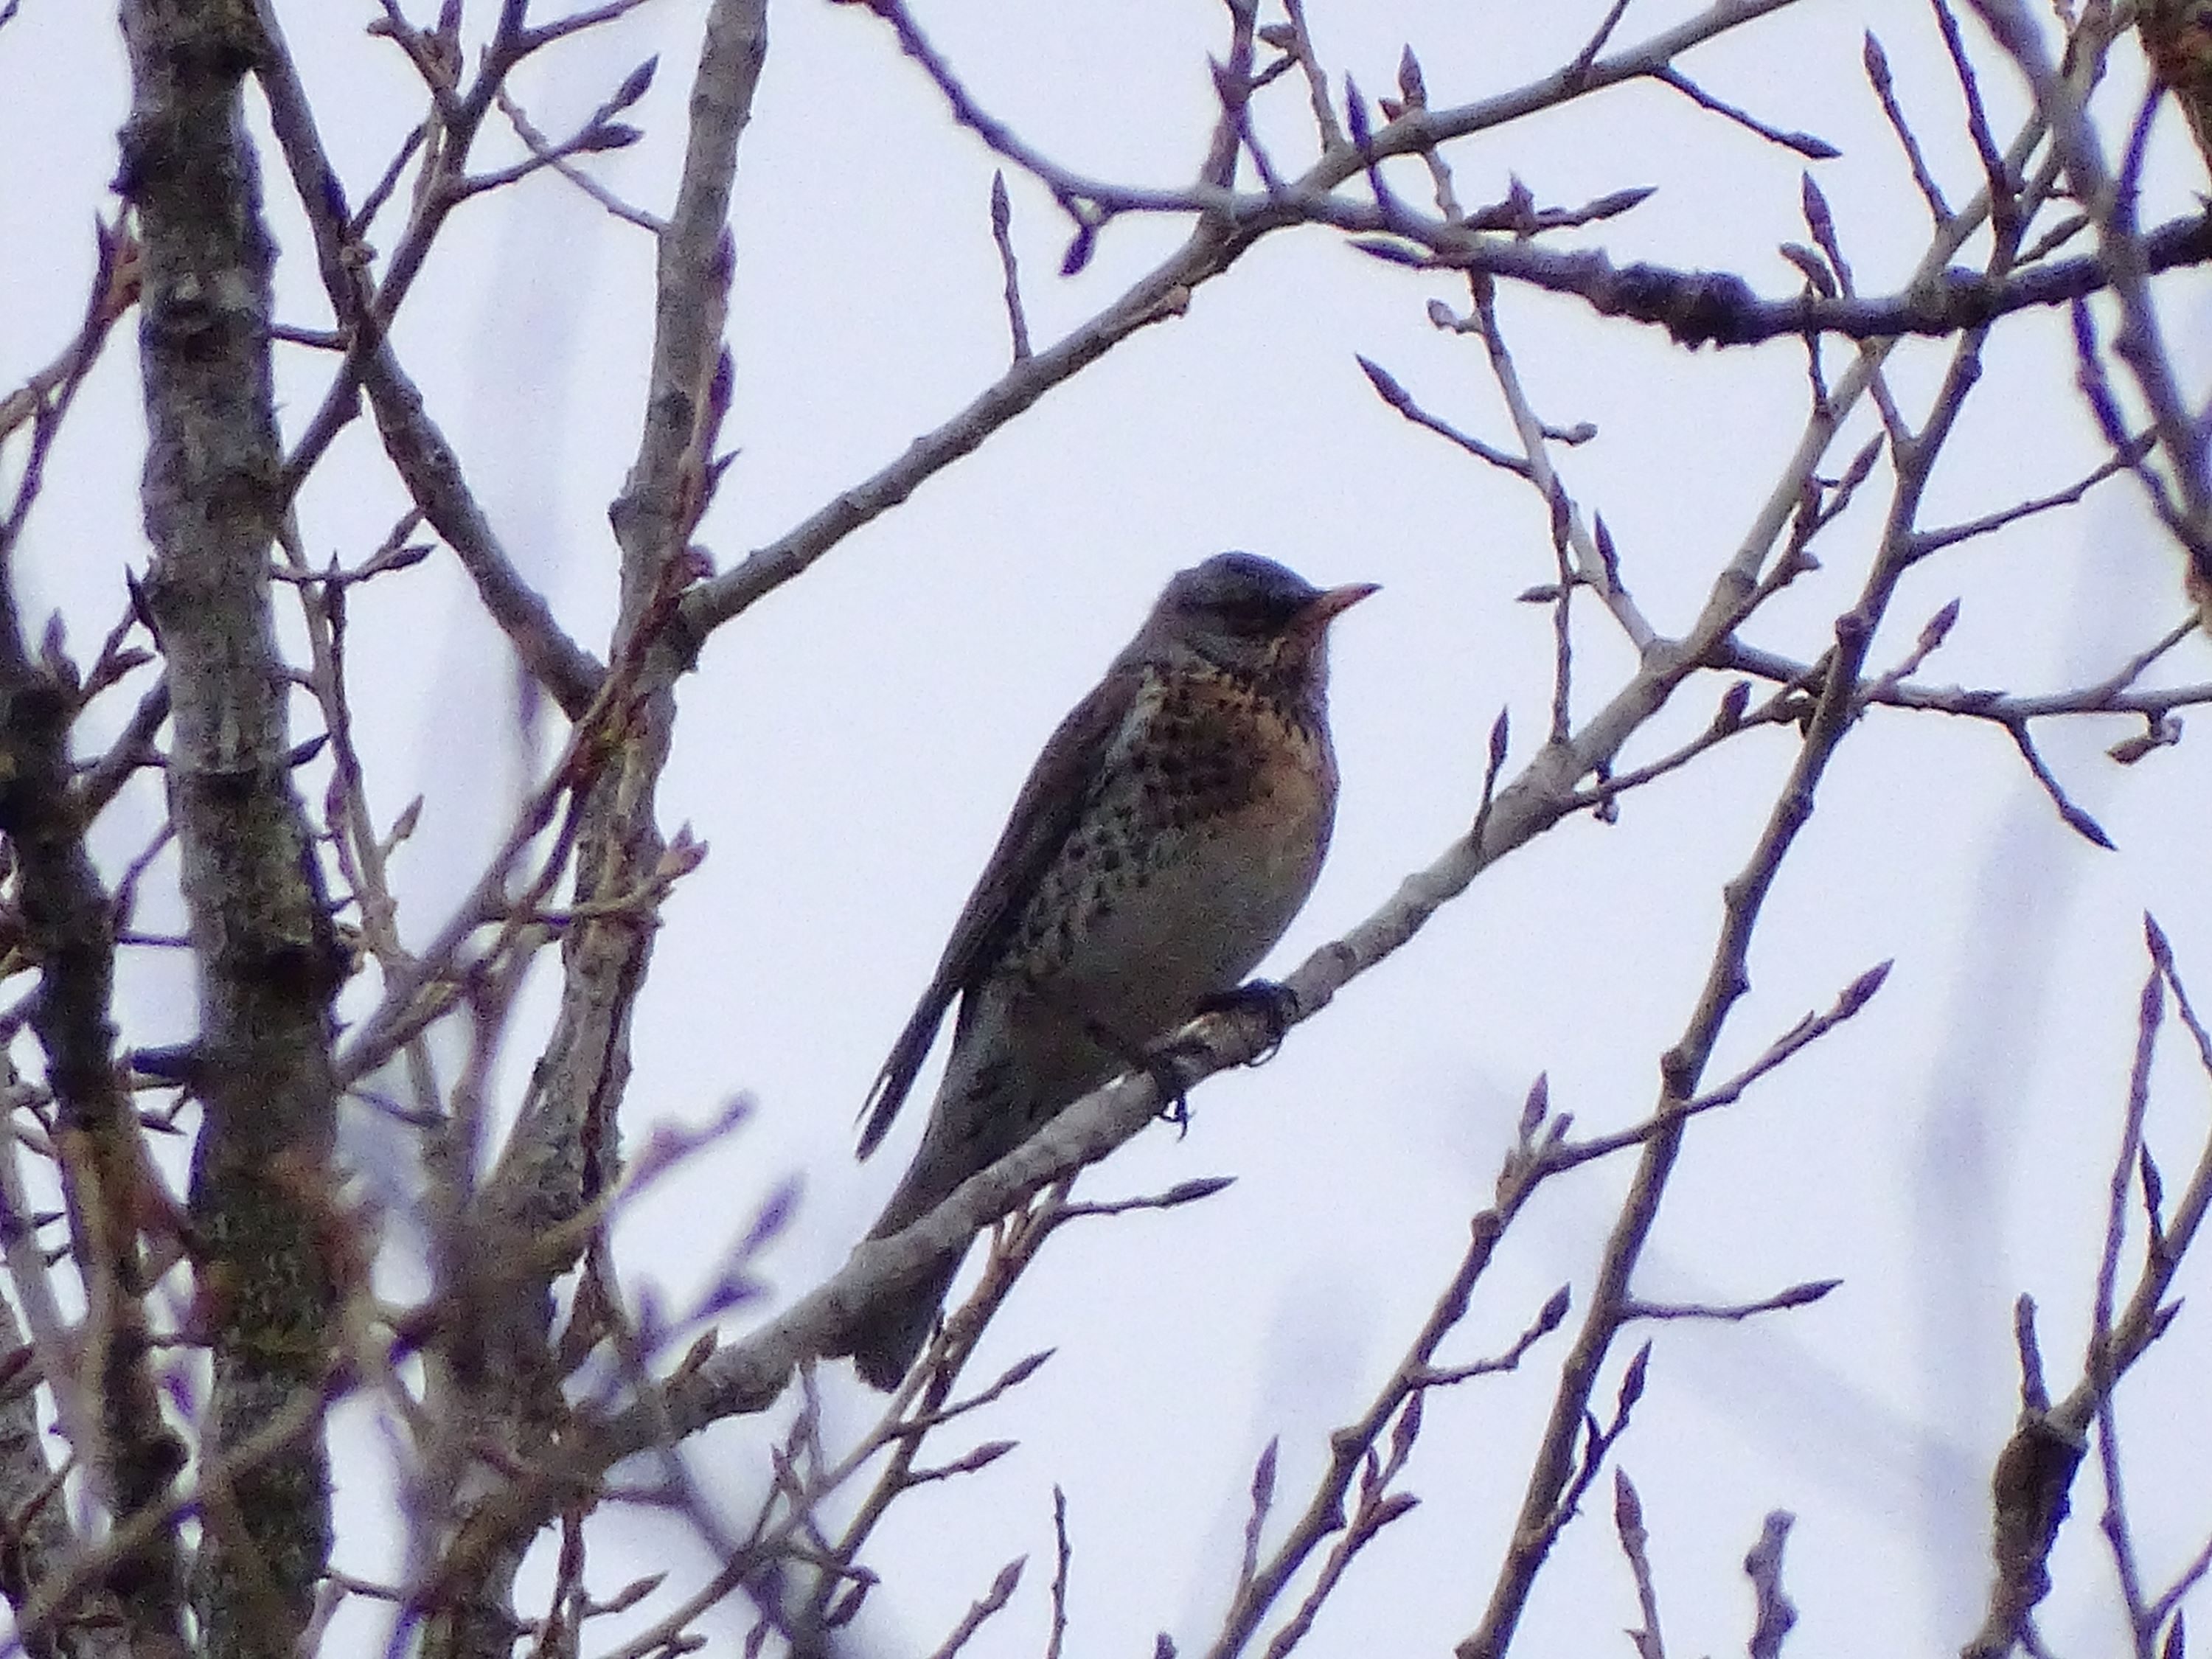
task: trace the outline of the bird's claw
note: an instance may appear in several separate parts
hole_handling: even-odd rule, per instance
[[[1258,1015],[1266,1025],[1267,1037],[1263,1047],[1246,1063],[1257,1066],[1273,1057],[1300,1010],[1297,994],[1287,986],[1276,981],[1255,979],[1225,991],[1211,994],[1198,1002],[1194,1015],[1250,1012]],[[1190,1118],[1187,1082],[1176,1046],[1170,1042],[1141,1055],[1137,1062],[1152,1082],[1162,1103],[1158,1116],[1177,1127],[1179,1139],[1187,1133]]]
[[[1224,992],[1216,993],[1200,1001],[1199,1013],[1255,1013],[1266,1024],[1267,1038],[1261,1048],[1246,1063],[1259,1066],[1274,1057],[1301,1010],[1297,994],[1288,985],[1269,980],[1254,979]]]
[[[1161,1048],[1145,1055],[1141,1066],[1152,1081],[1162,1103],[1158,1114],[1161,1119],[1176,1127],[1179,1140],[1187,1134],[1190,1119],[1187,1083],[1172,1048]]]

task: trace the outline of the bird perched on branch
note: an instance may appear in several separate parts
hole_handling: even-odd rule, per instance
[[[1326,633],[1333,618],[1376,590],[1366,583],[1322,589],[1266,558],[1232,551],[1175,575],[1134,638],[1044,745],[914,1014],[899,1036],[865,1104],[860,1157],[881,1143],[955,999],[960,1002],[950,1060],[915,1159],[868,1237],[898,1233],[1081,1097],[1146,1060],[1158,1042],[1237,986],[1281,936],[1312,889],[1330,837],[1338,781],[1326,719]],[[896,1387],[921,1351],[965,1246],[910,1287],[864,1313],[845,1340],[862,1377],[880,1389]]]
[[[2192,137],[2209,163],[2212,165],[2212,6],[2204,0],[2142,0],[2136,10],[2137,28],[2155,81],[2172,93],[2186,118]]]

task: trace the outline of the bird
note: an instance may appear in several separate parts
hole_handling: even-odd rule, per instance
[[[2136,11],[2138,31],[2156,84],[2172,92],[2187,119],[2192,137],[2209,164],[2212,162],[2212,7],[2203,0],[2143,0]]]
[[[865,1159],[881,1144],[957,999],[959,1007],[947,1064],[915,1156],[867,1237],[902,1231],[1079,1098],[1150,1057],[1161,1040],[1234,993],[1282,935],[1313,889],[1331,837],[1339,781],[1327,720],[1327,634],[1333,619],[1378,589],[1367,582],[1321,589],[1273,560],[1232,550],[1179,572],[1167,583],[1134,637],[1044,744],[920,1000],[865,1099],[858,1152]],[[963,1243],[910,1285],[860,1310],[841,1340],[864,1381],[886,1392],[898,1386],[927,1340],[966,1249]]]

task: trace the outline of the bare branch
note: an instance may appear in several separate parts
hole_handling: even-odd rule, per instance
[[[1863,61],[1867,77],[1904,152],[1915,182],[1928,205],[1934,223],[1941,227],[1949,220],[1953,212],[1929,168],[1919,143],[1898,101],[1887,57],[1873,31],[1865,33]]]
[[[1640,1659],[1664,1659],[1665,1649],[1661,1633],[1655,1584],[1648,1552],[1648,1538],[1640,1498],[1626,1471],[1616,1468],[1614,1516],[1616,1534],[1628,1562],[1636,1588],[1642,1625],[1628,1633]]]
[[[1337,121],[1327,76],[1320,65],[1304,13],[1303,0],[1283,0],[1291,31],[1286,50],[1295,58],[1308,82],[1310,106],[1322,151],[1328,153],[1347,148],[1343,129]]]
[[[1827,142],[1808,133],[1783,131],[1762,122],[1745,111],[1708,93],[1677,70],[1668,66],[1655,70],[1650,77],[1683,94],[1698,106],[1742,127],[1771,143],[1810,159],[1825,160],[1836,158],[1841,152]]]
[[[1764,1314],[1808,1305],[1821,1299],[1840,1285],[1842,1280],[1830,1279],[1798,1284],[1765,1298],[1746,1304],[1656,1304],[1637,1299],[1626,1304],[1626,1313],[1630,1318],[1666,1321],[1682,1319],[1736,1322]]]
[[[140,274],[138,246],[127,228],[98,224],[94,270],[84,319],[76,335],[53,362],[32,374],[23,386],[0,400],[0,439],[4,439],[27,419],[33,423],[33,437],[4,517],[0,517],[0,563],[12,558],[28,515],[43,487],[45,463],[77,391],[97,361],[112,325],[137,301]]]
[[[1012,357],[1018,362],[1031,356],[1030,336],[1022,303],[1016,257],[1011,236],[1011,207],[1002,172],[994,172],[991,200],[991,221],[994,240],[1000,258],[1004,278],[1004,295],[1012,338]]]
[[[2006,723],[2008,730],[2035,781],[2043,789],[2063,822],[2084,839],[2106,850],[2114,850],[2114,845],[2094,817],[2070,800],[2060,782],[2042,759],[2031,738],[2026,720]]]
[[[2152,434],[2143,433],[2130,441],[2125,447],[2068,488],[2043,496],[2031,498],[2007,509],[1940,530],[1922,532],[1914,538],[1914,556],[1920,557],[1948,546],[1996,531],[2029,517],[2081,501],[2094,486],[2114,476],[2134,471],[2148,452],[2154,440]]]
[[[1018,1558],[1004,1566],[984,1595],[974,1603],[944,1643],[932,1653],[931,1659],[952,1659],[988,1620],[1005,1607],[1018,1583],[1027,1558]]]
[[[1440,434],[1480,460],[1525,478],[1532,476],[1532,468],[1525,459],[1508,453],[1463,433],[1422,409],[1390,373],[1363,355],[1355,357],[1378,396],[1409,422]]]
[[[313,115],[268,0],[257,0],[266,49],[259,59],[259,78],[269,100],[272,124],[311,228],[325,292],[351,343],[341,384],[366,388],[387,453],[422,514],[453,549],[489,613],[549,695],[574,719],[588,703],[605,670],[562,631],[543,598],[524,581],[466,483],[458,457],[426,409],[421,393],[392,355],[386,333],[391,312],[404,291],[402,266],[372,300],[355,254],[356,245],[337,177],[319,136]],[[305,437],[286,468],[289,488],[295,490],[321,452],[316,434],[337,430],[327,419]]]
[[[1072,1563],[1072,1552],[1066,1522],[1066,1502],[1065,1494],[1058,1486],[1054,1486],[1054,1522],[1055,1542],[1055,1568],[1050,1592],[1051,1624],[1043,1659],[1060,1659],[1067,1626],[1066,1601]]]
[[[497,106],[537,161],[554,171],[617,218],[658,236],[666,228],[665,221],[623,200],[574,163],[570,158],[579,149],[592,149],[573,139],[568,148],[553,144],[530,121],[520,107],[502,88],[497,96]]]
[[[1753,1583],[1756,1611],[1748,1650],[1750,1659],[1778,1659],[1784,1638],[1796,1621],[1797,1611],[1784,1590],[1781,1574],[1784,1548],[1796,1517],[1785,1511],[1775,1510],[1766,1516],[1759,1541],[1745,1558],[1744,1569]]]
[[[1420,154],[1450,138],[1487,130],[1539,109],[1645,76],[1686,51],[1793,3],[1795,0],[1726,0],[1632,48],[1585,66],[1570,80],[1565,70],[1501,97],[1448,109],[1413,109],[1370,136],[1364,160],[1346,147],[1329,152],[1286,191],[1243,198],[1218,189],[1165,191],[1121,191],[1059,169],[1021,144],[941,79],[938,82],[959,118],[1003,156],[1035,174],[1065,204],[1084,204],[1077,216],[1087,238],[1104,211],[1168,211],[1203,215],[1200,227],[1181,249],[1072,334],[1015,365],[953,418],[910,443],[900,458],[701,588],[686,602],[686,623],[700,638],[802,571],[851,533],[904,501],[924,481],[971,451],[1051,390],[1139,329],[1185,311],[1192,289],[1229,268],[1261,234],[1292,223],[1318,222],[1362,230],[1391,230],[1376,209],[1336,201],[1326,193],[1382,159]],[[935,54],[892,0],[876,0],[871,7],[900,30],[901,45],[928,70]]]

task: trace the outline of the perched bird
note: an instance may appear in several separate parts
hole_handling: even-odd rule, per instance
[[[2171,92],[2186,118],[2190,132],[2208,167],[2212,167],[2212,0],[2139,0],[2136,13],[2138,31],[2155,83]],[[2212,634],[2212,563],[2200,549],[2185,548],[2184,592],[2197,612],[2199,627]]]
[[[1280,937],[1313,887],[1330,837],[1338,781],[1326,720],[1326,631],[1333,618],[1376,589],[1366,583],[1320,590],[1269,559],[1231,551],[1174,576],[1134,638],[1044,745],[929,983],[867,1097],[859,1155],[872,1152],[905,1098],[953,1000],[961,1001],[950,1059],[917,1154],[869,1237],[901,1231],[1067,1106],[1143,1059],[1154,1045],[1242,981]],[[920,1284],[867,1312],[847,1337],[861,1377],[879,1389],[896,1388],[926,1341],[964,1249],[947,1255]]]
[[[2172,93],[2182,110],[2201,153],[2212,164],[2212,6],[2204,0],[2142,0],[2136,11],[2138,30],[2154,80]]]

